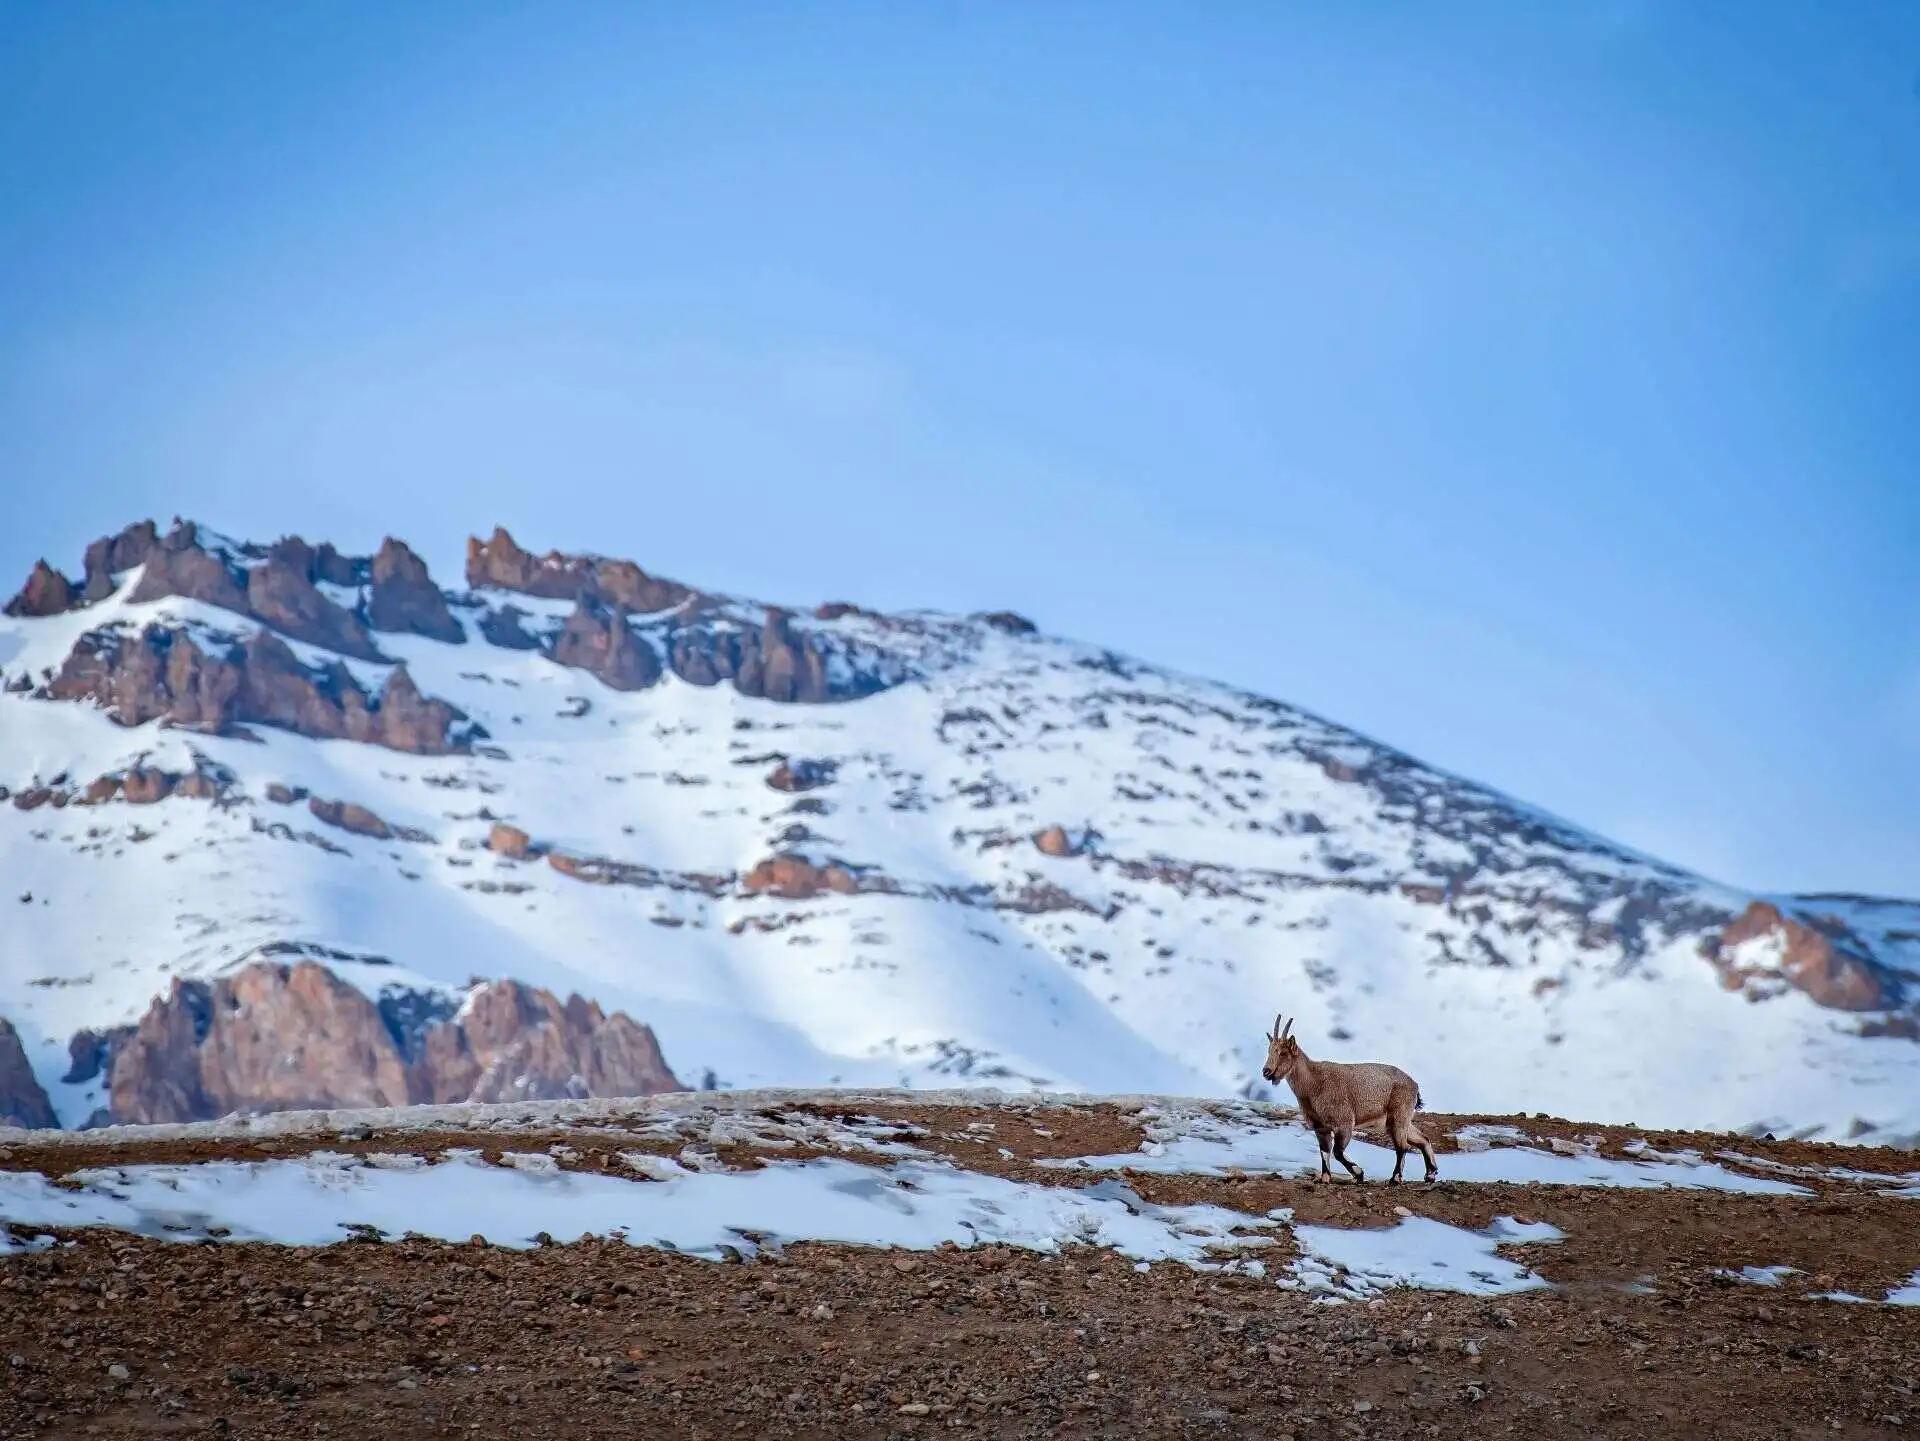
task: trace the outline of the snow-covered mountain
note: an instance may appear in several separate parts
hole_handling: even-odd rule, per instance
[[[1920,904],[1859,897],[1755,897],[1636,853],[1290,706],[1040,633],[1018,616],[879,615],[841,604],[796,613],[699,591],[602,557],[530,556],[502,532],[470,543],[466,589],[443,591],[399,541],[361,558],[291,539],[265,547],[143,524],[92,546],[80,584],[43,563],[0,621],[0,1008],[60,1123],[139,1114],[180,1066],[207,1095],[269,1105],[329,1097],[268,1082],[275,1067],[352,1069],[368,1046],[423,1065],[435,1027],[475,1027],[475,978],[508,978],[549,992],[544,1018],[571,992],[650,1027],[680,1079],[723,1086],[887,1083],[1259,1095],[1264,1028],[1284,1009],[1315,1055],[1403,1064],[1436,1109],[1898,1138],[1920,1132]],[[334,1041],[333,977],[364,994],[389,1036]],[[574,1006],[584,1040],[549,1061],[564,1073],[612,1022]]]

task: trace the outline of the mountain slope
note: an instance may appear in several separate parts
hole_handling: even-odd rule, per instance
[[[0,1003],[62,1122],[75,1125],[109,1100],[115,1028],[133,1025],[175,981],[306,956],[368,993],[406,1047],[415,1010],[450,1016],[478,976],[577,994],[650,1025],[677,1075],[727,1085],[984,1083],[1138,1092],[1258,1093],[1263,1028],[1284,1008],[1315,1055],[1392,1058],[1419,1076],[1429,1104],[1456,1111],[1543,1111],[1662,1125],[1793,1128],[1890,1136],[1920,1133],[1920,905],[1858,897],[1753,897],[1634,853],[1286,705],[1042,635],[1015,616],[880,616],[839,604],[802,615],[698,591],[601,557],[529,556],[502,532],[470,544],[466,590],[442,591],[403,544],[360,558],[295,541],[249,546],[191,527],[133,527],[92,547],[81,583],[43,565],[0,622],[0,856],[7,882]],[[92,1075],[69,1043],[82,1030],[107,1038]]]

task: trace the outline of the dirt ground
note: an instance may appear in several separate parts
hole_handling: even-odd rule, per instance
[[[1406,1291],[1378,1303],[1317,1304],[1265,1281],[1076,1250],[1054,1258],[999,1247],[912,1254],[810,1246],[721,1264],[605,1242],[521,1250],[409,1240],[310,1249],[164,1242],[105,1232],[74,1232],[67,1247],[0,1259],[0,1436],[550,1436],[607,1426],[638,1437],[1124,1436],[1129,1437],[1745,1437],[1882,1436],[1920,1427],[1920,1310],[1814,1299],[1829,1288],[1878,1297],[1920,1269],[1920,1202],[1832,1184],[1807,1198],[1487,1185],[1329,1187],[1268,1178],[1132,1176],[1128,1183],[1153,1202],[1208,1200],[1251,1212],[1292,1205],[1300,1220],[1354,1226],[1393,1224],[1396,1209],[1478,1227],[1502,1214],[1559,1225],[1567,1240],[1523,1253],[1555,1289],[1495,1300]],[[1125,1116],[952,1109],[918,1115],[967,1164],[1062,1185],[1088,1185],[1093,1175],[1033,1167],[1036,1157],[1134,1148],[1140,1133]],[[10,1148],[0,1167],[42,1169],[188,1157],[118,1144],[103,1154],[72,1145]],[[1741,1152],[1792,1164],[1912,1171],[1915,1156],[1742,1142]],[[560,1138],[444,1135],[399,1137],[388,1148],[426,1153],[452,1144],[541,1150]],[[1768,1289],[1715,1274],[1745,1265],[1793,1265],[1805,1275]],[[259,1142],[170,1143],[175,1152],[261,1156]],[[569,1165],[605,1165],[593,1136],[565,1133]],[[267,1153],[298,1154],[314,1144],[279,1141]],[[990,1146],[965,1126],[995,1126]]]

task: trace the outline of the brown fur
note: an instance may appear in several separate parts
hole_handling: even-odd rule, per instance
[[[1311,1060],[1291,1035],[1291,1020],[1282,1027],[1278,1016],[1262,1074],[1273,1085],[1285,1080],[1295,1094],[1303,1120],[1314,1132],[1319,1144],[1322,1180],[1332,1181],[1329,1151],[1358,1182],[1365,1182],[1364,1172],[1346,1156],[1346,1147],[1357,1129],[1383,1123],[1397,1161],[1389,1183],[1401,1182],[1406,1152],[1417,1149],[1423,1158],[1427,1183],[1438,1178],[1433,1149],[1411,1119],[1421,1100],[1417,1084],[1402,1069],[1381,1063],[1348,1064]]]

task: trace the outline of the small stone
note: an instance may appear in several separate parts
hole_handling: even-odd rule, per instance
[[[833,1319],[834,1313],[831,1307],[825,1303],[820,1303],[813,1308],[811,1315],[814,1320],[821,1321],[827,1321]]]
[[[131,1374],[130,1370],[125,1364],[116,1362],[108,1366],[107,1373],[111,1379],[118,1381],[130,1380]]]
[[[920,1263],[916,1258],[909,1256],[901,1256],[895,1258],[892,1263],[895,1270],[904,1274],[910,1274],[918,1269]]]
[[[1397,1216],[1403,1218],[1408,1218],[1412,1214],[1408,1208],[1396,1204],[1393,1208],[1393,1213]]]
[[[927,1403],[912,1402],[898,1406],[898,1414],[905,1416],[927,1416],[930,1412],[930,1407]]]
[[[409,1390],[417,1389],[419,1385],[418,1380],[410,1376],[401,1378],[396,1384],[398,1389]]]
[[[1357,1414],[1365,1414],[1371,1412],[1374,1408],[1373,1403],[1365,1400],[1358,1400],[1353,1403],[1353,1411]]]
[[[1089,1383],[1098,1383],[1102,1378],[1102,1374],[1096,1370],[1086,1373],[1085,1380]]]
[[[1479,1342],[1474,1339],[1468,1339],[1462,1343],[1461,1348],[1462,1353],[1470,1357],[1477,1357],[1482,1354]]]
[[[1469,1384],[1464,1389],[1465,1399],[1469,1404],[1484,1401],[1486,1393],[1482,1386],[1475,1384]]]

